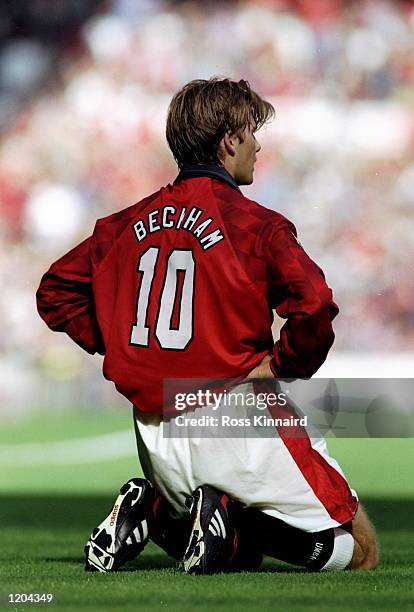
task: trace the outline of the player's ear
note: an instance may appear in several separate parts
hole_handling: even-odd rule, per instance
[[[219,150],[228,155],[232,157],[236,154],[236,145],[239,139],[236,135],[229,132],[226,132],[223,137],[219,145]]]

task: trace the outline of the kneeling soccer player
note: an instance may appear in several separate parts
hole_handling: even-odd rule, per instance
[[[376,567],[378,555],[373,529],[335,461],[329,456],[323,441],[304,437],[299,440],[276,436],[264,439],[210,437],[199,439],[189,436],[168,439],[163,435],[167,422],[163,415],[163,382],[172,378],[238,379],[242,392],[249,392],[252,378],[310,378],[324,361],[334,339],[331,321],[339,312],[320,268],[310,259],[297,240],[295,226],[283,216],[243,196],[238,186],[252,183],[255,160],[261,148],[254,134],[275,113],[271,104],[258,96],[245,80],[215,79],[190,81],[172,98],[167,119],[167,139],[180,170],[173,184],[168,185],[130,207],[98,221],[92,236],[54,263],[42,279],[37,295],[39,313],[53,330],[65,332],[87,352],[105,354],[104,373],[133,404],[140,458],[146,478],[126,483],[105,525],[95,530],[87,547],[87,563],[98,569],[115,569],[139,551],[150,536],[166,540],[178,531],[182,537],[178,548],[188,572],[201,573],[248,566],[243,558],[243,548],[259,559],[261,552],[315,569]],[[272,337],[273,310],[286,321],[275,344]],[[193,498],[190,522],[185,502],[189,496]]]

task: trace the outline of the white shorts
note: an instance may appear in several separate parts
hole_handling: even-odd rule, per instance
[[[226,493],[248,506],[256,508],[293,526],[309,532],[318,531],[346,524],[354,518],[358,506],[357,495],[349,486],[343,473],[337,462],[329,456],[326,444],[322,437],[310,438],[306,430],[302,437],[287,437],[275,427],[273,437],[256,436],[222,437],[222,429],[209,427],[208,437],[194,436],[194,429],[180,428],[180,437],[168,437],[170,424],[161,415],[147,414],[134,410],[135,428],[140,459],[145,476],[152,482],[172,505],[177,516],[187,512],[185,501],[195,488],[202,484],[208,484]],[[253,391],[252,383],[241,383],[234,391],[248,393]],[[206,407],[195,410],[192,415],[208,415]],[[238,419],[246,416],[241,406],[237,406],[236,412]]]

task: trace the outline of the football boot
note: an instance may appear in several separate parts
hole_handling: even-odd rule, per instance
[[[133,478],[123,485],[109,515],[93,530],[84,550],[85,554],[85,571],[109,572],[118,570],[122,565],[138,556],[148,542],[154,515],[154,509],[158,496],[157,492],[148,480],[140,478]]]
[[[210,574],[227,571],[231,568],[231,564],[237,549],[237,532],[232,523],[231,516],[236,502],[225,493],[219,491],[208,485],[203,485],[196,488],[192,495],[191,515],[192,527],[187,548],[184,554],[183,561],[184,570],[190,574]]]

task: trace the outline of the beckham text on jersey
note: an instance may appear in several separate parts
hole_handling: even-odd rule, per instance
[[[178,208],[171,204],[158,209],[153,210],[147,214],[145,219],[141,218],[136,221],[133,226],[136,237],[139,243],[149,235],[164,229],[168,229],[183,230],[192,233],[197,239],[201,247],[205,251],[215,245],[225,238],[220,227],[215,227],[212,231],[206,232],[214,221],[212,217],[205,217],[205,211],[197,206],[193,206],[190,208],[184,207]]]

